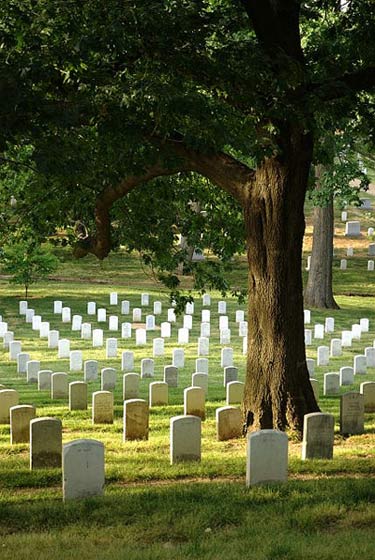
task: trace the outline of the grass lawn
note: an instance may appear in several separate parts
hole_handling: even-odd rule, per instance
[[[139,373],[141,357],[152,357],[152,343],[136,348],[127,340],[119,339],[119,357],[105,360],[105,348],[91,348],[91,341],[83,341],[53,314],[53,299],[60,299],[87,320],[86,303],[93,301],[120,316],[120,306],[109,307],[109,292],[118,290],[119,300],[130,299],[131,308],[140,307],[141,292],[150,293],[150,305],[144,312],[151,313],[154,300],[163,301],[163,321],[169,304],[167,291],[142,271],[137,258],[118,252],[101,265],[92,258],[73,262],[67,251],[61,252],[62,265],[54,277],[31,288],[28,305],[60,332],[60,338],[71,338],[71,349],[82,349],[84,359],[97,359],[99,364],[116,367],[119,373],[115,396],[115,420],[113,425],[91,425],[91,392],[101,389],[98,381],[89,383],[89,411],[69,412],[66,400],[51,401],[49,394],[27,384],[24,376],[17,374],[15,362],[9,362],[7,350],[0,348],[0,383],[19,391],[21,404],[35,404],[38,416],[55,416],[63,421],[63,443],[82,437],[102,440],[106,451],[106,497],[67,503],[62,502],[61,471],[57,469],[30,471],[28,444],[9,445],[9,425],[0,425],[0,559],[160,559],[204,558],[209,559],[249,558],[256,560],[298,559],[342,560],[360,557],[364,560],[375,560],[375,414],[365,414],[365,434],[346,438],[339,435],[339,397],[323,397],[323,374],[329,371],[338,371],[342,365],[352,365],[354,355],[373,345],[375,336],[374,273],[367,272],[366,237],[354,242],[344,238],[341,223],[336,232],[335,292],[341,309],[337,311],[312,311],[312,322],[323,322],[327,316],[335,317],[335,333],[307,348],[307,355],[315,359],[317,345],[325,344],[363,317],[370,318],[370,332],[365,334],[338,358],[331,358],[329,366],[316,368],[316,377],[320,383],[320,404],[322,411],[333,413],[336,420],[334,460],[301,461],[301,443],[291,440],[289,446],[289,480],[286,484],[245,488],[245,439],[216,442],[215,409],[226,404],[220,356],[217,303],[221,298],[218,293],[212,294],[207,418],[202,427],[202,462],[169,466],[169,417],[183,413],[183,388],[189,386],[195,363],[202,298],[197,297],[190,344],[185,347],[186,362],[179,375],[179,387],[169,391],[169,406],[152,408],[150,416],[150,436],[147,442],[122,442],[122,398],[120,356],[122,349],[135,350],[135,371]],[[32,358],[41,360],[43,369],[69,372],[68,360],[60,359],[18,314],[18,301],[23,298],[20,287],[9,286],[3,278],[0,282],[0,313]],[[245,359],[235,320],[237,302],[228,298],[227,309],[240,380],[244,379]],[[183,324],[180,316],[165,347],[165,356],[155,358],[155,380],[161,380],[164,365],[171,363],[172,348],[177,347],[177,328]],[[246,286],[246,271],[243,259],[238,258],[232,277],[232,285]],[[355,246],[355,256],[349,259],[348,271],[339,271],[338,260],[344,258],[349,245]],[[341,391],[358,390],[360,382],[375,379],[375,368],[369,368],[366,376],[356,376],[354,385]],[[142,379],[141,398],[148,398],[149,379]],[[363,224],[371,223],[370,217],[354,209],[349,219],[361,213]],[[69,373],[69,381],[83,379],[83,373]],[[308,225],[305,247],[305,259],[310,245]],[[105,337],[117,335],[105,329]],[[132,320],[124,316],[119,322]]]

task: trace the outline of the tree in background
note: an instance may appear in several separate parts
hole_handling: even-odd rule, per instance
[[[45,279],[58,268],[59,260],[49,251],[33,241],[27,240],[23,241],[18,241],[3,247],[1,253],[0,260],[3,272],[11,275],[10,282],[15,284],[24,286],[25,290],[25,298],[28,298],[29,286],[40,280]]]
[[[341,208],[351,204],[360,205],[359,191],[367,190],[369,181],[359,164],[357,156],[355,132],[348,127],[345,132],[336,132],[332,135],[328,135],[320,146],[320,161],[325,162],[315,166],[316,183],[314,189],[309,192],[309,196],[314,203],[313,216],[313,241],[309,273],[304,295],[305,306],[309,307],[338,309],[339,308],[334,298],[332,280],[334,225],[334,202]]]

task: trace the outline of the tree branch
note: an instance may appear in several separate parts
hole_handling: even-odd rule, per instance
[[[170,140],[162,143],[162,147],[168,149],[168,155],[170,160],[171,150],[177,157],[176,163],[166,166],[162,159],[139,175],[130,175],[122,180],[118,185],[108,187],[101,192],[96,199],[95,214],[95,222],[96,230],[95,235],[90,235],[85,239],[78,242],[74,250],[74,255],[78,258],[85,257],[89,252],[101,260],[108,256],[111,249],[111,226],[110,211],[114,203],[125,196],[131,191],[142,184],[157,177],[168,176],[185,171],[194,171],[204,176],[233,196],[243,205],[248,196],[249,190],[254,179],[255,172],[225,153],[209,154],[204,154],[186,147],[182,142]]]
[[[313,93],[319,97],[319,99],[329,101],[342,98],[350,93],[354,94],[363,91],[367,91],[369,92],[375,90],[375,66],[370,66],[351,73],[347,73],[334,78],[320,82],[312,83],[308,86],[304,92]]]

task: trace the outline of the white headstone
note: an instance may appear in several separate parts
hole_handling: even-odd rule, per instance
[[[72,331],[79,331],[81,330],[82,320],[82,316],[80,315],[73,315],[72,322]]]
[[[208,389],[208,376],[206,373],[200,372],[196,372],[192,374],[192,381],[191,385],[194,387],[198,387],[202,388],[205,392],[207,395]]]
[[[246,321],[241,321],[239,324],[239,335],[240,337],[244,337],[247,336],[248,332],[248,322]]]
[[[218,304],[218,314],[226,314],[226,302],[224,301],[219,301]]]
[[[164,382],[167,383],[169,387],[177,387],[178,385],[178,368],[172,365],[168,365],[164,367]]]
[[[312,343],[312,330],[310,329],[304,329],[304,335],[305,345],[311,345]]]
[[[356,237],[360,236],[360,222],[358,221],[347,221],[346,224],[345,235],[349,237]]]
[[[203,337],[210,337],[210,323],[206,322],[202,322],[200,328],[200,336]]]
[[[317,412],[315,413],[311,413],[304,416],[303,438],[302,449],[302,460],[311,459],[332,459],[333,455],[334,433],[334,419],[333,415],[324,413]]]
[[[29,360],[30,360],[30,356],[29,353],[21,352],[19,353],[18,353],[16,358],[17,360],[17,373],[26,373],[26,365]]]
[[[27,310],[28,306],[28,302],[24,300],[20,300],[22,301],[19,301],[19,314],[22,315],[26,315]]]
[[[242,310],[236,310],[235,317],[236,324],[237,323],[239,323],[245,321],[244,311]]]
[[[132,334],[132,327],[131,323],[127,322],[121,324],[121,336],[124,340],[125,339],[131,338]]]
[[[242,417],[240,409],[232,406],[224,406],[216,409],[216,419],[217,441],[225,441],[227,440],[241,437],[242,433]]]
[[[4,333],[3,338],[3,347],[5,350],[9,350],[9,344],[14,341],[14,332],[12,331],[8,331]]]
[[[328,333],[333,333],[334,331],[334,318],[332,317],[327,317],[325,320],[325,332]]]
[[[345,259],[341,259],[340,262],[340,270],[346,270],[347,268],[347,260]]]
[[[28,308],[26,312],[25,319],[27,324],[28,323],[32,323],[32,319],[35,313],[36,312],[32,309]]]
[[[350,347],[352,344],[352,331],[344,330],[341,335],[342,347]]]
[[[371,243],[370,245],[369,243],[368,250],[368,255],[371,256],[375,256],[375,243]]]
[[[106,322],[106,309],[104,308],[98,308],[97,311],[97,322]]]
[[[204,294],[202,297],[202,305],[205,306],[210,306],[211,304],[211,298],[209,294]]]
[[[375,347],[366,347],[365,350],[366,362],[366,366],[371,368],[375,367]]]
[[[91,439],[79,439],[69,442],[63,446],[63,500],[78,499],[86,498],[96,496],[102,496],[104,492],[105,477],[104,466],[104,443]]]
[[[170,463],[173,464],[180,462],[200,461],[201,457],[201,420],[198,416],[189,415],[187,416],[175,416],[170,419]]]
[[[199,337],[198,340],[198,356],[208,356],[209,354],[209,338],[205,337]]]
[[[188,329],[191,330],[193,325],[192,316],[193,315],[184,315],[183,320],[183,327]]]
[[[232,381],[227,383],[226,388],[226,404],[229,405],[237,404],[241,404],[243,400],[244,390],[244,383],[237,381]]]
[[[166,338],[170,338],[171,336],[171,324],[168,322],[162,322],[161,325],[161,337]]]
[[[93,329],[92,332],[92,346],[95,347],[102,347],[103,345],[104,338],[103,335],[103,330],[101,329]]]
[[[367,363],[366,356],[364,355],[358,355],[354,356],[354,365],[353,367],[354,371],[354,375],[359,375],[366,374],[367,372]]]
[[[75,350],[70,352],[70,371],[82,371],[83,364],[82,351],[78,350]]]
[[[32,318],[32,330],[39,331],[40,329],[40,325],[42,321],[42,317],[39,315],[34,315]],[[2,336],[4,334],[0,327],[0,336]]]
[[[194,313],[194,302],[187,302],[185,306],[185,314],[189,315],[193,315]]]
[[[221,350],[221,367],[225,367],[234,365],[233,364],[233,348],[229,347],[226,347]]]
[[[347,220],[347,211],[342,211],[341,214],[341,220],[342,222],[346,222]]]
[[[369,319],[367,318],[361,318],[360,321],[360,327],[362,332],[369,332]]]
[[[265,429],[260,431],[248,434],[247,439],[246,483],[247,487],[261,483],[280,482],[284,482],[287,480],[288,462],[288,438],[285,433],[274,430]]]
[[[156,315],[160,315],[162,312],[162,303],[159,301],[155,301],[153,305],[153,314]]]
[[[123,441],[142,440],[148,440],[149,424],[149,408],[147,402],[141,399],[124,400],[123,421]]]
[[[197,358],[196,361],[196,368],[195,366],[196,372],[209,373],[209,363],[207,358]]]
[[[363,393],[364,399],[364,408],[365,412],[375,412],[375,382],[364,382],[360,384],[360,391],[362,395]]]
[[[210,310],[203,309],[201,313],[201,322],[204,323],[210,323],[211,315],[211,314]]]
[[[189,329],[184,328],[180,328],[179,330],[178,328],[178,344],[188,344],[189,342]]]
[[[149,294],[145,293],[142,293],[141,296],[141,306],[148,306],[149,304]]]
[[[136,373],[127,373],[123,375],[123,401],[136,398],[139,398],[139,392],[140,376]]]
[[[92,331],[91,324],[89,323],[82,323],[81,328],[81,339],[87,340],[91,340],[92,336]]]
[[[226,387],[229,382],[237,381],[238,379],[238,368],[233,366],[228,366],[224,368],[224,377],[223,379],[224,383],[224,387]]]
[[[58,348],[59,335],[59,331],[55,330],[51,330],[48,334],[48,348],[53,348],[51,349]]]
[[[151,331],[155,330],[156,327],[155,322],[155,316],[153,315],[147,315],[146,318],[146,330]]]
[[[353,324],[352,327],[352,339],[355,340],[360,340],[361,338],[362,330],[360,324]]]
[[[327,366],[329,363],[329,347],[325,346],[319,346],[317,349],[317,366]]]
[[[230,328],[229,327],[229,321],[228,316],[224,315],[221,315],[219,318],[219,330],[226,329]]]
[[[40,391],[44,390],[48,391],[51,391],[51,382],[52,370],[39,370],[38,375],[38,390]]]
[[[345,366],[340,368],[340,374],[339,372],[340,378],[340,386],[351,385],[354,383],[354,369],[351,367]]]
[[[110,305],[117,305],[118,303],[118,296],[117,292],[111,292],[110,295]]]
[[[330,396],[339,394],[340,382],[340,377],[339,373],[334,372],[324,373],[324,386],[323,390],[324,392],[324,396]]]
[[[311,378],[314,374],[315,366],[315,360],[310,358],[306,358],[306,362],[307,368],[310,376]]]
[[[310,324],[311,322],[311,311],[306,309],[304,311],[304,324]]]
[[[9,359],[12,360],[16,360],[19,353],[21,353],[22,349],[21,341],[12,341],[10,342],[9,343]]]
[[[178,368],[183,368],[185,359],[184,354],[184,350],[182,349],[173,349],[172,352],[172,365]]]
[[[156,406],[163,406],[168,404],[168,384],[165,382],[152,382],[149,386],[149,407]]]
[[[205,391],[200,387],[189,387],[184,390],[184,415],[190,415],[199,416],[203,421],[205,418]]]
[[[70,354],[70,341],[66,339],[60,339],[58,342],[58,358],[69,358]]]
[[[122,354],[121,367],[122,371],[129,372],[131,372],[134,368],[134,353],[131,351],[123,351]]]
[[[153,377],[154,375],[154,360],[149,358],[145,358],[141,360],[141,376],[142,378],[146,378]]]
[[[87,314],[90,315],[96,315],[96,303],[94,302],[88,302],[87,305]]]
[[[106,341],[106,357],[107,359],[112,358],[117,358],[118,342],[116,338],[108,338]]]
[[[62,310],[62,322],[65,323],[70,323],[71,321],[71,309],[68,307],[63,307]]]
[[[28,360],[26,364],[26,368],[27,382],[30,383],[37,383],[38,381],[38,373],[41,368],[40,367],[40,361],[38,360]]]
[[[164,354],[164,339],[162,338],[155,338],[153,341],[153,357],[163,356]]]
[[[330,356],[333,357],[341,356],[342,354],[342,343],[341,339],[332,339],[330,345]]]
[[[130,302],[127,300],[123,300],[121,303],[121,314],[123,315],[125,315],[129,314],[130,310]]]
[[[64,399],[68,397],[68,375],[63,372],[56,372],[51,375],[51,399]]]
[[[354,435],[363,434],[364,430],[364,399],[363,394],[353,391],[340,396],[340,433],[343,435]]]
[[[147,342],[147,337],[146,330],[142,328],[140,328],[135,330],[136,344],[136,346],[145,345]]]
[[[353,246],[352,248],[351,246],[347,248],[347,257],[352,257],[354,255],[354,251]]]
[[[118,317],[114,315],[113,315],[109,317],[109,331],[118,331]]]
[[[314,329],[314,338],[317,339],[324,339],[324,325],[322,324],[315,324]]]
[[[86,382],[95,381],[98,379],[98,361],[94,360],[86,360],[84,363],[84,379]]]
[[[112,391],[97,391],[92,393],[92,424],[113,424],[114,415],[114,411],[113,407],[114,397]]]
[[[117,378],[117,374],[116,369],[108,367],[101,369],[101,390],[104,391],[112,391],[115,389]]]
[[[176,322],[176,317],[175,312],[173,308],[169,308],[167,311],[167,320],[169,323]]]
[[[229,329],[221,329],[220,332],[220,344],[230,344],[231,340],[231,330]]]

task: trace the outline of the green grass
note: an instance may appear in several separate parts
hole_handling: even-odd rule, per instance
[[[246,489],[245,484],[245,440],[241,439],[224,442],[216,442],[215,409],[225,404],[218,336],[217,293],[213,294],[211,313],[210,365],[207,416],[202,429],[202,462],[169,466],[169,418],[183,412],[183,388],[189,385],[195,362],[201,300],[197,298],[191,343],[185,347],[186,364],[179,377],[179,387],[170,391],[170,406],[152,408],[150,418],[150,436],[147,442],[122,442],[122,391],[120,378],[115,391],[115,420],[113,425],[91,425],[91,393],[100,388],[99,382],[89,383],[89,410],[69,412],[66,400],[51,401],[48,392],[38,392],[35,385],[28,385],[24,377],[17,374],[14,362],[9,362],[7,352],[0,347],[0,382],[19,391],[21,404],[35,404],[38,416],[53,416],[63,419],[63,443],[82,437],[94,438],[104,442],[106,453],[106,492],[105,497],[62,504],[61,471],[57,469],[30,471],[28,444],[9,445],[9,425],[0,425],[0,559],[123,559],[180,559],[186,558],[229,559],[243,557],[259,560],[296,559],[344,560],[360,556],[367,560],[375,558],[374,526],[375,522],[375,414],[366,414],[364,435],[343,438],[338,431],[339,398],[322,396],[323,374],[352,363],[354,355],[373,345],[375,318],[373,273],[367,273],[365,249],[358,249],[346,272],[334,268],[335,291],[341,310],[312,311],[312,322],[323,322],[328,315],[335,318],[335,336],[362,317],[370,318],[370,332],[344,351],[343,357],[331,359],[329,366],[315,369],[320,385],[320,403],[322,410],[334,414],[336,421],[334,460],[301,461],[301,443],[289,441],[289,480],[286,484]],[[167,291],[143,273],[137,258],[120,252],[112,255],[102,266],[92,258],[73,262],[67,251],[61,251],[63,264],[53,280],[32,287],[28,304],[60,331],[60,337],[71,338],[71,349],[82,349],[84,359],[98,359],[100,368],[106,365],[119,368],[121,350],[135,349],[135,371],[140,372],[140,358],[152,356],[152,343],[133,349],[128,341],[119,339],[119,358],[105,360],[105,348],[93,349],[89,341],[82,341],[53,315],[53,299],[59,299],[86,318],[86,302],[92,299],[109,311],[109,292],[118,291],[120,299],[130,299],[132,308],[140,305],[140,292],[149,291],[151,301],[147,311],[151,313],[153,300],[162,300],[164,318],[169,305]],[[18,301],[23,298],[22,289],[0,282],[0,312],[32,358],[41,360],[42,368],[68,372],[68,360],[56,360],[57,350],[48,350],[47,345],[18,315]],[[243,380],[245,360],[234,319],[237,303],[228,299],[227,305],[236,364]],[[155,380],[161,380],[164,365],[171,363],[172,348],[177,346],[177,328],[183,321],[179,318],[171,340],[166,341],[164,357],[155,358]],[[237,258],[231,284],[241,287],[246,286],[246,271],[243,259]],[[357,390],[362,380],[375,380],[375,367],[365,376],[357,376],[353,386],[340,391]],[[307,348],[307,355],[316,359],[316,346],[327,343],[327,338]],[[149,379],[141,382],[141,397],[147,399]],[[69,374],[69,381],[83,379],[83,373]],[[346,250],[338,232],[342,247],[337,249],[338,259]],[[120,304],[114,311],[119,314]]]

